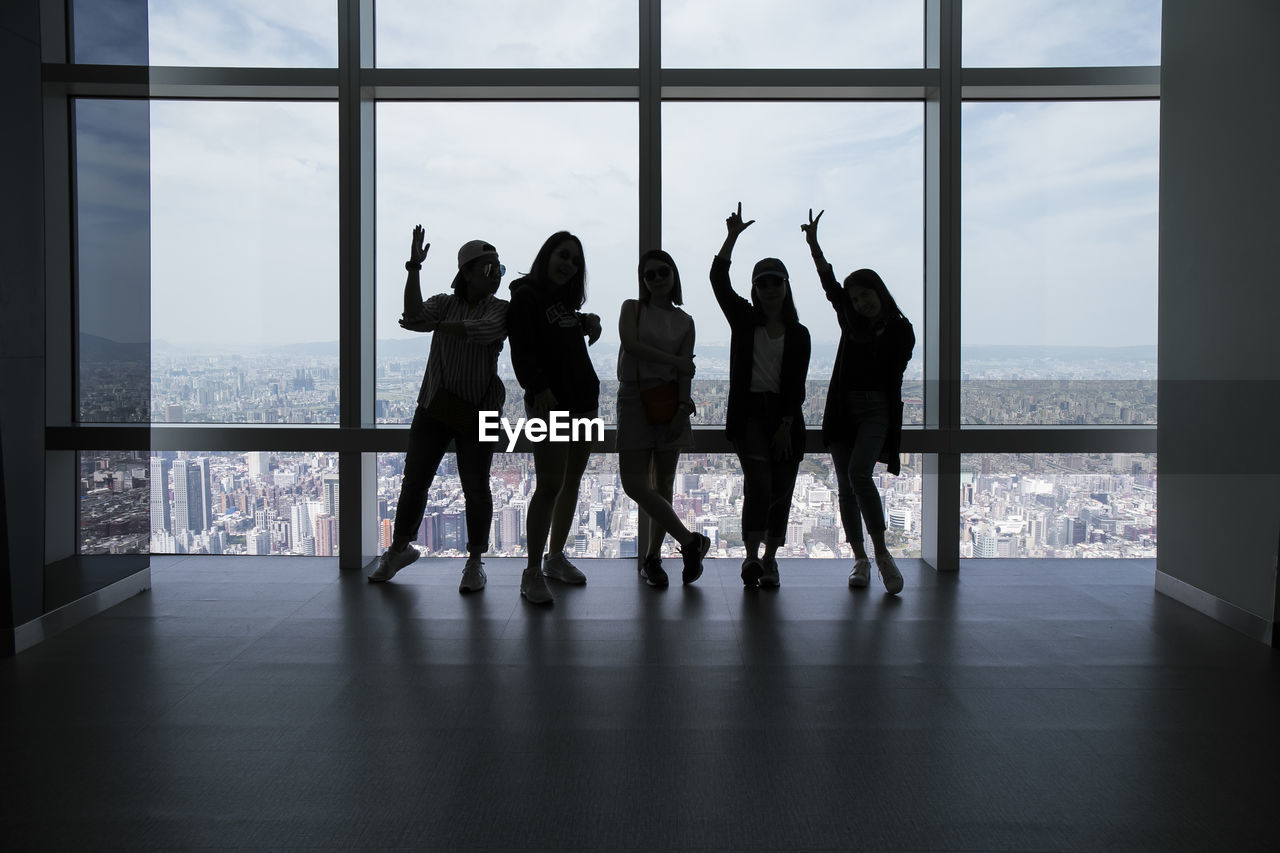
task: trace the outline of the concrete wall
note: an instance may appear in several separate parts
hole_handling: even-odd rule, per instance
[[[1280,245],[1280,113],[1274,106],[1280,59],[1273,42],[1280,29],[1280,4],[1270,0],[1164,0],[1162,53],[1159,316],[1159,529],[1158,587],[1220,617],[1266,631],[1275,620],[1277,552],[1280,536],[1280,292],[1276,247]]]
[[[0,450],[3,454],[3,480],[7,547],[0,556],[0,579],[8,595],[0,595],[6,629],[42,615],[44,499],[44,376],[45,338],[42,107],[38,3],[33,0],[11,0],[0,5],[0,76],[5,86],[4,132],[0,134],[0,335]],[[12,629],[1,632],[7,644],[12,638]]]

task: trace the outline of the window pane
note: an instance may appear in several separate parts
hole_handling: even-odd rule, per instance
[[[148,415],[151,378],[149,339],[151,324],[149,284],[150,280],[149,104],[145,101],[81,99],[75,101],[76,254],[79,399],[80,422],[88,423],[146,422]]]
[[[422,223],[431,247],[421,275],[423,297],[447,291],[457,270],[457,249],[468,240],[483,239],[496,246],[507,271],[497,295],[509,299],[509,284],[527,271],[543,241],[558,230],[570,230],[583,241],[588,281],[585,311],[601,315],[604,335],[590,350],[602,385],[600,411],[607,423],[613,421],[615,389],[607,383],[616,376],[618,305],[634,293],[638,224],[638,135],[635,103],[383,103],[377,107],[378,172],[377,179],[377,419],[381,423],[411,421],[431,337],[399,329],[412,227]],[[509,347],[504,346],[498,373],[507,383],[507,412],[522,415],[521,393],[510,364]]]
[[[500,68],[589,67],[635,67],[638,63],[638,3],[633,0],[559,0],[555,3],[531,3],[526,0],[496,0],[423,4],[414,0],[377,0],[375,15],[377,66],[382,67],[475,67]]]
[[[150,531],[148,511],[150,490],[149,473],[149,458],[146,452],[122,451],[82,451],[78,453],[80,553],[86,555],[109,554],[147,554]]]
[[[1156,503],[1157,471],[1155,454],[974,454],[961,457],[961,557],[1156,557]]]
[[[151,553],[338,556],[338,455],[334,453],[291,453],[269,452],[227,453],[166,452],[153,454],[149,461],[150,498],[149,503]]]
[[[737,291],[749,297],[749,274],[756,260],[768,256],[780,258],[788,268],[799,318],[809,329],[813,343],[804,418],[811,428],[819,425],[840,334],[836,317],[822,290],[800,227],[810,210],[826,209],[818,235],[839,279],[860,267],[876,268],[923,340],[923,109],[917,104],[668,103],[663,106],[663,242],[681,267],[685,307],[696,319],[698,339],[695,391],[700,423],[723,423],[723,403],[727,396],[729,328],[707,282],[707,271],[725,236],[725,219],[741,199],[744,218],[757,220],[738,240],[731,274]],[[907,423],[920,423],[923,344],[918,341],[904,384]]]
[[[1161,0],[965,0],[963,7],[963,64],[970,67],[1045,67],[1068,66],[1160,65],[1161,17]]]
[[[74,0],[71,7],[73,35],[73,56],[76,63],[87,64],[146,65],[148,61],[148,0]]]
[[[150,63],[154,65],[254,67],[337,67],[337,2],[333,0],[290,0],[286,3],[247,0],[149,0]]]
[[[170,422],[268,423],[335,423],[338,419],[338,158],[336,105],[329,103],[156,102],[152,102],[152,420]]]
[[[969,424],[1155,423],[1156,414],[1158,162],[1159,111],[1154,102],[1103,102],[1099,103],[973,103],[963,107],[962,278],[962,419]]]
[[[662,46],[664,66],[695,68],[719,67],[734,68],[754,67],[773,68],[881,68],[921,67],[923,63],[924,3],[895,0],[728,0],[664,0],[662,7]]]
[[[703,532],[713,540],[710,558],[744,558],[741,523],[742,470],[735,455],[694,453],[681,456],[674,488],[674,507],[687,528]],[[570,557],[624,558],[637,556],[638,507],[619,487],[616,453],[593,453],[580,489],[578,508],[565,549]],[[839,518],[834,472],[829,454],[809,454],[802,463],[793,498],[786,543],[777,553],[781,557],[852,558],[852,553]],[[525,524],[528,500],[534,485],[533,455],[496,453],[490,479],[494,502],[489,555],[525,557]],[[453,454],[446,454],[433,483],[414,543],[423,554],[464,558],[466,541],[465,506]],[[879,467],[876,477],[884,502],[888,522],[887,541],[895,556],[920,556],[921,493],[920,456],[907,455],[899,477],[887,477]],[[380,549],[390,545],[403,475],[404,454],[378,454],[378,516]],[[680,560],[676,543],[668,536],[661,551],[665,559]]]

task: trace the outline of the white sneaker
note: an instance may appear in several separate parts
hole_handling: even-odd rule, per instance
[[[865,588],[869,585],[871,561],[867,558],[861,558],[855,560],[853,568],[848,577],[848,586],[856,589]]]
[[[533,604],[548,604],[554,601],[552,594],[548,588],[543,573],[535,569],[526,568],[522,575],[520,590],[521,595]]]
[[[887,552],[883,554],[877,554],[875,560],[887,593],[893,595],[900,593],[904,584],[903,577],[891,555]]]
[[[586,583],[586,577],[578,568],[569,561],[562,551],[555,553],[549,553],[544,556],[542,564],[542,575],[566,584],[575,585],[582,585]]]
[[[420,553],[411,545],[407,545],[399,551],[389,548],[381,555],[378,565],[368,577],[368,582],[384,582],[390,580],[399,571],[419,559]]]
[[[473,557],[466,560],[459,587],[459,593],[476,592],[484,588],[487,578],[483,568],[483,562],[478,558]]]

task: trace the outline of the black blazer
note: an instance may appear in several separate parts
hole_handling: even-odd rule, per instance
[[[726,435],[732,441],[738,441],[745,435],[752,373],[755,330],[764,324],[761,315],[751,303],[733,290],[729,276],[730,262],[716,255],[710,270],[710,280],[717,300],[731,328],[730,385],[726,417]],[[787,323],[781,369],[781,409],[778,416],[789,415],[793,418],[791,434],[793,456],[798,460],[803,454],[805,435],[803,408],[811,346],[809,331],[803,324]]]
[[[837,313],[841,329],[841,337],[824,410],[822,433],[824,446],[850,442],[843,404],[849,391],[858,388],[872,388],[883,391],[888,399],[888,429],[878,461],[885,463],[890,474],[897,475],[901,471],[899,454],[903,413],[902,393],[902,376],[914,350],[915,336],[910,322],[901,315],[888,319],[883,333],[864,343],[854,341],[850,333],[853,320],[845,291],[837,281],[829,262],[817,261],[817,269],[825,292]]]

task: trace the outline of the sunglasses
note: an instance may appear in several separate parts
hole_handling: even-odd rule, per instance
[[[665,279],[671,276],[672,271],[669,266],[658,267],[650,268],[644,271],[643,275],[644,281],[651,282],[661,279]]]
[[[506,270],[505,265],[498,263],[494,263],[490,262],[485,264],[482,269],[483,276],[492,277],[495,275],[500,278],[505,275]]]
[[[753,284],[760,289],[785,286],[788,281],[781,277],[773,275],[760,276]]]

